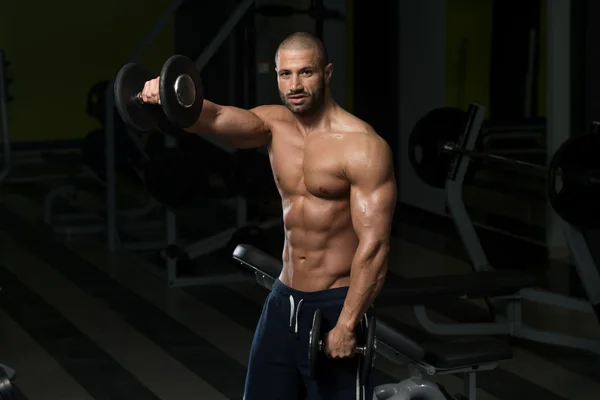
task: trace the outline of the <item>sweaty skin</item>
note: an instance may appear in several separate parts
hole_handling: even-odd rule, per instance
[[[279,91],[284,105],[267,105],[248,110],[219,105],[206,100],[199,121],[187,131],[199,134],[212,134],[239,148],[267,146],[275,182],[282,199],[285,240],[282,257],[284,266],[280,278],[285,285],[303,291],[315,291],[347,286],[349,290],[336,327],[327,334],[325,352],[331,357],[353,356],[355,343],[354,329],[381,289],[386,275],[390,241],[390,233],[397,192],[390,149],[386,142],[367,124],[343,109],[333,101],[328,87],[333,65],[320,67],[312,49],[280,49],[277,59],[277,71]],[[158,79],[147,82],[142,94],[145,102],[158,102]]]

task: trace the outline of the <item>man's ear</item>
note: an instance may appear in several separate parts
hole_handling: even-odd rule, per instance
[[[328,83],[330,81],[333,71],[333,67],[332,63],[330,63],[326,65],[324,69],[325,81]]]

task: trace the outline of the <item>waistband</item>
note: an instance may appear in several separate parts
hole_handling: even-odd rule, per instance
[[[292,296],[297,299],[302,299],[303,303],[315,303],[338,300],[343,302],[345,299],[349,288],[347,286],[317,291],[307,292],[298,290],[290,287],[281,282],[279,279],[276,279],[273,285],[272,290],[274,294],[283,295],[286,297]]]

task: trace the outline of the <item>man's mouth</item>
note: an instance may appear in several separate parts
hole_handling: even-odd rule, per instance
[[[299,103],[303,101],[307,96],[303,95],[292,95],[294,96],[289,96],[288,99],[293,103]]]

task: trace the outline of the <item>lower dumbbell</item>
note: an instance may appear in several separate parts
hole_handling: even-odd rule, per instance
[[[376,328],[376,320],[373,316],[368,319],[368,327],[366,340],[364,346],[357,346],[354,353],[363,357],[361,376],[362,382],[367,382],[370,376],[371,370],[375,363],[376,349],[376,338],[375,334]],[[313,380],[316,376],[317,367],[321,352],[323,351],[324,345],[321,334],[321,329],[322,317],[321,310],[317,309],[313,316],[313,322],[309,338],[309,375]]]
[[[141,132],[148,132],[157,128],[160,116],[155,113],[161,109],[169,121],[178,128],[183,129],[190,127],[197,121],[201,113],[203,105],[203,88],[200,75],[194,63],[186,57],[180,55],[176,55],[169,58],[161,70],[159,87],[160,97],[160,105],[150,105],[143,102],[141,94],[145,83],[153,78],[150,73],[137,63],[129,63],[122,67],[115,79],[114,87],[115,105],[121,117],[126,124],[135,130]]]

